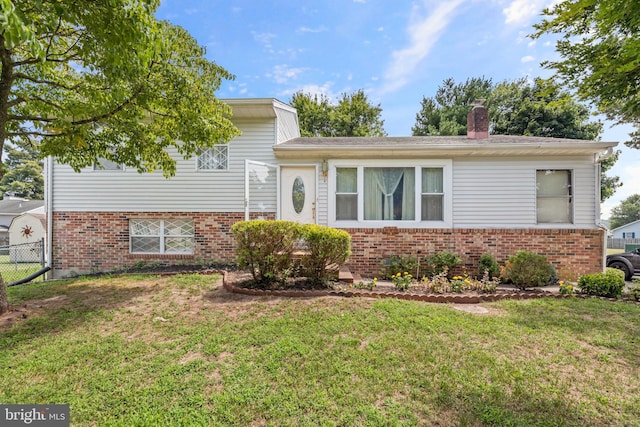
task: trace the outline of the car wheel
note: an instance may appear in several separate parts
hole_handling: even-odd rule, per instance
[[[623,271],[625,276],[625,280],[627,281],[631,280],[632,276],[632,272],[630,270],[627,265],[622,262],[618,261],[613,261],[609,266],[609,267],[617,269]]]

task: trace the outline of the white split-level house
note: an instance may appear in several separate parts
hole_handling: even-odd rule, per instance
[[[600,162],[618,143],[550,138],[488,135],[487,109],[477,106],[469,115],[469,131],[467,136],[437,137],[332,138],[301,138],[295,109],[275,99],[229,99],[235,124],[243,135],[186,160],[178,157],[176,176],[166,180],[160,172],[141,174],[111,163],[77,172],[50,159],[47,164],[48,257],[55,277],[94,271],[108,271],[141,262],[188,265],[206,263],[233,262],[235,244],[229,229],[235,222],[250,218],[285,219],[331,226],[348,231],[352,237],[352,255],[349,262],[351,270],[373,278],[380,270],[384,259],[397,255],[424,257],[443,250],[460,254],[471,274],[476,272],[478,259],[484,253],[492,253],[501,263],[521,249],[545,254],[556,267],[560,278],[573,279],[584,273],[602,271],[604,263],[605,230],[599,224]]]

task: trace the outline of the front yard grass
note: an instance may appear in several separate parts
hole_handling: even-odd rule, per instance
[[[490,314],[478,315],[454,310],[451,306],[393,300],[323,298],[279,299],[228,294],[221,289],[219,277],[193,275],[96,277],[9,288],[10,303],[29,314],[28,318],[0,327],[0,403],[69,403],[71,410],[71,425],[203,425],[274,425],[581,426],[640,425],[640,305],[593,299],[541,299],[484,304]]]

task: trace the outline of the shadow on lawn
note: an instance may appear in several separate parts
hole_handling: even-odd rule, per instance
[[[571,426],[590,425],[603,425],[604,420],[593,419],[579,410],[571,400],[543,394],[536,395],[521,389],[506,391],[503,386],[494,386],[489,383],[481,384],[461,384],[455,385],[441,383],[436,393],[435,401],[442,411],[454,410],[458,418],[458,425],[529,426],[546,426],[567,425]]]
[[[14,298],[10,298],[11,311],[0,318],[0,348],[9,346],[45,335],[57,333],[80,324],[106,312],[128,306],[132,299],[151,294],[155,288],[151,286],[119,286],[115,284],[103,284],[99,286],[66,282],[59,284],[44,284],[37,287],[47,286],[47,290],[41,289],[32,292],[22,289],[15,292]],[[41,298],[24,298],[23,293],[37,295]]]

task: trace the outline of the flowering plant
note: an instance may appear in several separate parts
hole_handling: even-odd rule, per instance
[[[559,290],[560,294],[565,295],[571,295],[575,293],[575,290],[572,283],[567,282],[563,281],[559,281]]]
[[[396,288],[396,289],[404,291],[404,290],[408,290],[413,280],[413,276],[409,273],[405,271],[404,273],[397,273],[392,276],[392,282]]]

